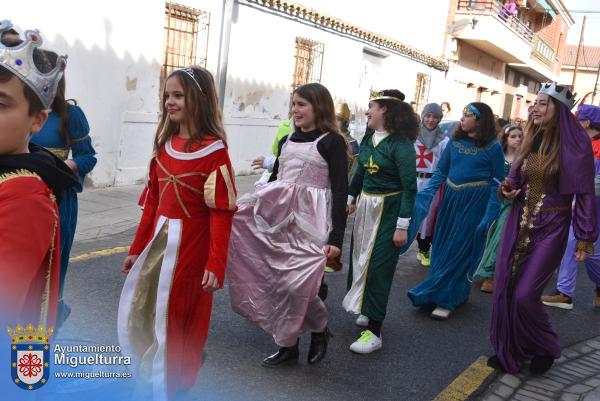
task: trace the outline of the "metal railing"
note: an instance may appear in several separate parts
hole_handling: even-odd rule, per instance
[[[534,33],[528,26],[516,17],[509,14],[500,1],[496,0],[481,1],[479,0],[459,0],[458,5],[458,11],[465,12],[477,15],[486,15],[493,16],[530,43],[533,41]]]
[[[299,86],[308,83],[321,81],[324,47],[325,44],[304,38],[297,37],[296,40],[296,50],[295,57],[296,61],[292,86],[292,90],[294,90]]]
[[[208,46],[208,36],[210,24],[210,14],[204,11],[195,9],[168,1],[165,4],[164,49],[163,64],[161,70],[161,83],[160,88],[162,88],[162,84],[167,76],[176,69],[193,65],[200,65],[206,68],[206,62]]]

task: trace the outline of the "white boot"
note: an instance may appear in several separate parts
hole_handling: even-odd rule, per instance
[[[434,319],[439,320],[444,320],[448,319],[449,315],[451,314],[451,310],[437,306],[433,311],[430,316]]]
[[[369,318],[361,314],[360,314],[356,320],[355,324],[360,327],[368,327],[369,322]]]

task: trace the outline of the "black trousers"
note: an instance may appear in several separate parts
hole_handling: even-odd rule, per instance
[[[417,238],[417,239],[419,251],[426,253],[430,251],[432,240],[432,236],[428,236],[423,239],[418,233]]]

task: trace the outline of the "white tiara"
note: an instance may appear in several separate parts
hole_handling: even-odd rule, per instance
[[[199,83],[195,77],[194,71],[192,68],[186,67],[188,68],[183,68],[176,71],[180,71],[183,72],[186,74],[190,77],[191,77],[193,81],[194,81],[201,93],[202,94],[204,94],[204,92],[201,87]]]

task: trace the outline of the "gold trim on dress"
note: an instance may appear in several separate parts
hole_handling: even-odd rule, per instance
[[[236,196],[233,183],[226,164],[220,166],[220,171],[224,179],[228,194],[228,210],[235,210],[236,206]]]
[[[53,257],[53,253],[55,249],[55,242],[58,229],[59,218],[54,208],[53,209],[53,220],[51,241],[50,245],[48,261],[48,270],[46,275],[45,282],[44,290],[42,294],[42,298],[40,314],[40,320],[39,324],[48,325],[48,315],[50,292],[52,271]],[[49,194],[49,198],[53,205],[54,205],[56,201],[56,197],[52,194]],[[59,261],[60,264],[60,258]]]
[[[45,149],[49,151],[55,155],[57,157],[64,161],[68,159],[69,151],[70,153],[70,148],[60,148],[46,147]]]
[[[204,199],[207,206],[214,209],[216,208],[216,203],[215,199],[216,193],[216,188],[217,170],[211,172],[205,182],[204,187]]]
[[[487,145],[482,147],[469,147],[465,146],[461,143],[459,141],[453,140],[452,143],[458,150],[460,154],[473,155],[477,154],[479,151],[483,151],[488,150],[497,142],[493,141]]]
[[[180,219],[177,247],[173,264],[172,277],[169,284],[169,288],[168,292],[169,296],[166,302],[165,313],[165,350],[164,354],[168,356],[168,338],[167,334],[169,329],[169,309],[172,291],[173,284],[175,280],[176,272],[178,265],[178,261],[180,254],[180,250],[182,242],[183,235],[183,221]],[[163,249],[163,255],[167,252],[168,240]],[[164,371],[167,372],[167,356],[164,359],[165,364]],[[167,241],[168,239],[168,232],[167,234]],[[169,224],[171,223],[169,220]]]
[[[159,196],[159,204],[161,201],[163,196],[170,184],[173,184],[174,191],[179,204],[182,209],[187,217],[190,218],[191,216],[182,199],[179,190],[179,186],[189,189],[189,190],[198,194],[203,195],[202,191],[184,182],[180,179],[185,177],[200,176],[207,176],[203,173],[197,172],[193,172],[181,174],[176,176],[171,174],[163,165],[158,158],[155,158],[156,162],[159,167],[168,177],[160,178],[157,180],[160,182],[166,182]]]
[[[544,192],[543,167],[544,156],[536,153],[532,153],[524,160],[522,173],[527,179],[525,195],[525,203],[519,225],[520,225],[517,241],[517,245],[513,256],[513,260],[511,270],[511,292],[516,280],[519,272],[520,263],[519,259],[524,255],[530,242],[530,232],[534,227],[534,223],[537,219],[546,196]]]
[[[571,211],[571,206],[566,206],[562,207],[558,207],[542,208],[541,207],[540,212],[545,213],[550,212],[554,212]]]
[[[147,352],[155,347],[157,343],[155,332],[155,318],[157,298],[157,291],[160,275],[162,263],[168,239],[168,232],[169,222],[167,219],[159,230],[155,237],[150,244],[150,248],[142,264],[130,305],[132,311],[127,322],[127,331],[130,333],[138,333],[137,344],[132,344],[135,354],[140,358],[140,372],[152,372],[152,365],[155,352]]]
[[[407,192],[405,191],[397,191],[388,193],[378,194],[369,193],[364,191],[362,191],[362,194],[373,197],[386,197],[401,194],[399,193]]]
[[[369,250],[369,254],[367,259],[367,263],[364,270],[364,281],[362,291],[359,302],[359,309],[362,311],[364,301],[364,297],[366,290],[367,286],[367,282],[369,270],[372,260],[372,255],[374,250],[377,237],[379,230],[381,226],[381,220],[383,212],[385,205],[385,200],[383,200],[381,204],[379,209],[374,231],[374,237],[368,239],[374,241],[371,245],[371,249]],[[352,253],[350,256],[353,257]]]
[[[482,186],[488,185],[491,183],[487,180],[484,180],[471,182],[460,184],[456,184],[452,182],[448,177],[445,182],[453,189],[456,190],[460,190]]]
[[[89,134],[82,137],[76,138],[71,138],[71,141],[72,143],[77,142],[81,142],[90,138],[90,136]]]
[[[15,171],[7,173],[0,174],[0,184],[15,178],[26,177],[36,178],[41,181],[42,181],[41,177],[37,174],[28,170],[24,169],[19,169]]]
[[[594,252],[594,243],[590,241],[578,240],[576,243],[576,251],[582,251],[588,254],[593,254]]]

